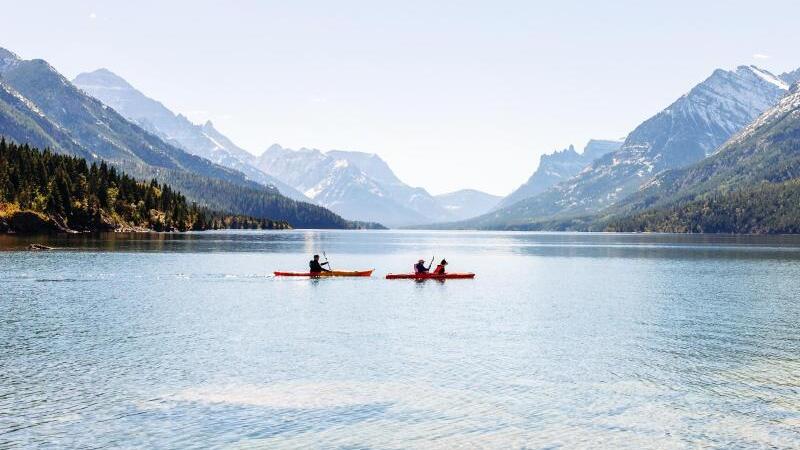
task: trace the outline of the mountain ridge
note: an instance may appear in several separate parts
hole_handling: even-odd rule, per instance
[[[425,221],[425,216],[409,207],[398,202],[387,188],[370,177],[350,160],[341,158],[346,153],[338,150],[335,154],[340,158],[334,158],[317,149],[302,148],[295,150],[284,148],[277,144],[272,144],[258,159],[258,167],[287,184],[302,192],[320,204],[340,213],[359,220],[377,221],[389,226],[396,226]]]
[[[334,211],[362,220],[378,221],[386,225],[402,227],[461,217],[459,210],[445,208],[438,200],[423,188],[410,186],[401,181],[384,160],[374,153],[338,150],[322,151],[317,149],[301,148],[295,151],[273,143],[258,157],[258,167]],[[460,208],[468,207],[475,211],[475,204],[463,203]]]
[[[765,233],[799,232],[797,216],[800,194],[800,82],[796,82],[786,96],[774,107],[768,110],[724,144],[720,149],[708,158],[688,167],[664,172],[615,208],[613,216],[607,219],[609,229],[617,231],[655,231]]]
[[[216,129],[210,121],[202,125],[195,124],[182,114],[173,112],[161,102],[150,97],[138,90],[129,82],[109,69],[102,68],[94,71],[81,73],[72,80],[73,84],[93,97],[110,106],[126,118],[159,137],[164,141],[195,155],[202,157],[222,166],[236,170],[242,173],[249,179],[265,186],[277,188],[279,192],[295,200],[310,201],[309,199],[289,186],[268,175],[254,166],[255,156],[235,144]]]
[[[526,182],[506,197],[496,207],[502,208],[538,194],[557,184],[575,176],[585,167],[598,158],[617,149],[622,145],[622,141],[591,139],[581,153],[577,153],[572,145],[560,151],[542,155],[536,170]]]
[[[501,228],[522,226],[536,222],[591,215],[599,212],[636,191],[654,176],[664,170],[687,166],[709,155],[735,133],[750,123],[760,114],[778,101],[785,91],[785,84],[767,71],[749,66],[740,66],[733,70],[716,69],[711,75],[664,109],[643,122],[630,133],[618,151],[600,157],[576,176],[537,195],[464,223],[453,224],[460,227]]]

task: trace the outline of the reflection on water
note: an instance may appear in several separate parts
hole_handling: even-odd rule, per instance
[[[500,233],[290,231],[45,237],[36,238],[0,237],[0,442],[0,446],[111,447],[411,448],[605,447],[617,448],[756,447],[793,448],[800,439],[800,340],[797,336],[800,240],[793,237]],[[447,257],[453,271],[476,271],[477,279],[430,283],[382,280],[383,273],[408,271],[416,258]],[[325,250],[336,268],[376,268],[371,279],[275,279],[271,271],[304,269],[311,253]],[[33,241],[60,248],[50,252],[19,251]]]

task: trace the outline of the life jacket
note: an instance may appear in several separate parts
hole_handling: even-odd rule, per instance
[[[445,273],[445,266],[441,264],[438,264],[433,273],[435,275],[440,275]]]

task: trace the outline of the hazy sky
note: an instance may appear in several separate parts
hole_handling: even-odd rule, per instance
[[[539,155],[573,144],[581,148],[589,138],[619,138],[717,69],[753,63],[778,73],[800,67],[799,3],[795,1],[551,1],[273,1],[26,1],[4,2],[0,44],[26,58],[44,58],[67,76],[106,66],[150,96],[197,121],[209,119],[237,143],[257,155],[274,142],[293,148],[347,149],[379,153],[409,184],[423,186],[435,193],[469,187],[504,195],[526,180],[538,163]]]

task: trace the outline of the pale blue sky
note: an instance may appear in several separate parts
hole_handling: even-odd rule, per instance
[[[753,63],[777,73],[800,67],[799,3],[795,1],[617,1],[613,2],[455,1],[230,1],[6,1],[0,44],[26,58],[44,58],[69,77],[103,66],[115,71],[145,93],[197,121],[211,119],[226,135],[255,154],[275,142],[294,148],[346,149],[376,152],[386,159],[403,180],[439,193],[468,186],[504,195],[526,180],[538,164],[539,155],[574,143],[579,148],[590,138],[619,138],[717,69]]]

